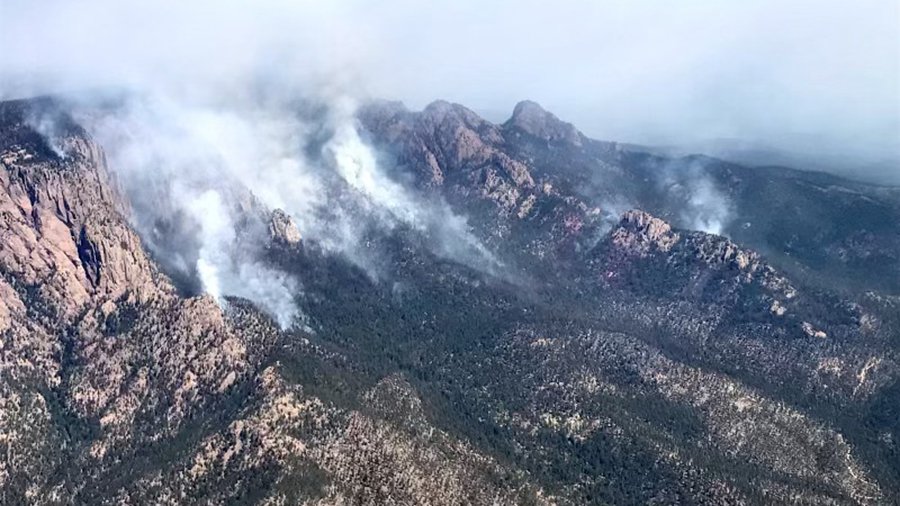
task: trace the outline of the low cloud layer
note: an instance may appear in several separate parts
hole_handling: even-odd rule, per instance
[[[464,103],[494,120],[505,120],[517,99],[533,98],[594,137],[658,145],[705,146],[712,142],[741,140],[765,150],[775,148],[795,154],[812,153],[859,168],[877,166],[873,173],[884,174],[886,161],[900,160],[900,5],[895,1],[767,0],[753,2],[626,0],[544,2],[522,0],[433,2],[340,0],[333,2],[262,0],[250,3],[231,0],[120,2],[109,0],[0,0],[0,95],[8,96],[86,87],[162,88],[196,98],[246,93],[248,80],[275,80],[287,88],[299,82],[347,94],[404,100],[414,108],[438,98]]]

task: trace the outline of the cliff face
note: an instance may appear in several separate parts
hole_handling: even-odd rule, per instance
[[[35,288],[30,297],[38,297],[33,303],[43,305],[54,318],[70,320],[89,304],[117,299],[129,291],[136,300],[145,300],[161,286],[154,278],[153,270],[140,245],[140,240],[127,224],[122,214],[126,205],[112,190],[102,152],[76,127],[53,139],[54,146],[26,126],[27,114],[24,103],[4,107],[3,125],[12,132],[3,136],[0,156],[5,170],[0,175],[0,210],[3,216],[3,241],[0,247],[0,263],[8,279],[13,278],[20,289]]]
[[[56,472],[73,473],[72,460],[86,459],[84,472],[102,472],[105,456],[113,449],[174,434],[185,419],[249,371],[246,342],[236,336],[213,301],[206,299],[183,300],[177,297],[167,279],[157,271],[126,219],[127,206],[111,182],[102,152],[80,128],[63,119],[54,122],[64,128],[51,136],[41,135],[31,127],[32,115],[50,103],[20,103],[3,104],[0,138],[0,214],[2,218],[0,261],[2,299],[0,330],[3,334],[3,403],[8,409],[1,425],[8,451],[18,457],[5,463],[1,473],[6,495],[47,493]],[[143,433],[134,433],[136,421],[166,406],[168,424]],[[83,428],[90,436],[72,436],[70,423]],[[17,459],[30,465],[16,466]]]
[[[675,294],[698,300],[722,303],[746,302],[745,289],[753,287],[771,298],[772,307],[783,308],[785,304],[799,295],[786,277],[764,262],[756,252],[745,249],[725,238],[700,232],[676,231],[666,222],[641,211],[629,211],[603,241],[594,249],[590,263],[597,271],[601,282],[611,286],[624,284],[643,285],[644,292],[663,296]]]
[[[286,212],[245,206],[270,234],[255,260],[297,277],[298,325],[284,330],[246,300],[179,294],[130,225],[131,213],[96,143],[51,100],[0,103],[0,453],[0,504],[222,504],[587,504],[591,503],[884,504],[900,491],[900,473],[895,465],[900,427],[891,413],[899,392],[897,297],[886,291],[832,291],[810,265],[773,261],[741,241],[679,227],[678,214],[632,210],[618,216],[609,202],[578,191],[580,162],[649,198],[658,190],[631,158],[612,144],[593,141],[533,103],[520,103],[509,122],[495,126],[461,106],[438,102],[417,113],[393,104],[374,104],[360,112],[360,121],[385,156],[414,179],[418,195],[444,199],[471,221],[478,238],[526,275],[497,278],[433,255],[417,232],[399,227],[365,239],[393,252],[377,279],[305,238]],[[884,238],[877,235],[849,242],[855,254]],[[748,188],[750,175],[732,167],[728,175]]]

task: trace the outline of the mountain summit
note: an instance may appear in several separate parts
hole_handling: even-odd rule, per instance
[[[535,102],[526,100],[520,102],[515,106],[512,116],[506,123],[505,127],[516,129],[543,140],[564,142],[576,146],[581,145],[583,135],[571,124],[562,121]]]

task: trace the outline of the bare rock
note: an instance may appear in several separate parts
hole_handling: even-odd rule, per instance
[[[274,240],[282,242],[289,245],[294,245],[300,242],[301,236],[291,216],[280,209],[276,209],[272,212],[269,224],[269,234]]]
[[[679,234],[673,232],[671,226],[664,221],[640,210],[631,210],[624,214],[618,227],[611,234],[611,241],[616,247],[620,248],[630,255],[645,256],[653,252],[667,252],[677,243],[680,238]]]

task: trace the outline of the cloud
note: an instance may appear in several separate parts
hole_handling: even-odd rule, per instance
[[[436,98],[460,102],[501,121],[519,98],[535,99],[594,137],[659,145],[692,144],[712,139],[742,139],[791,151],[844,154],[879,163],[900,157],[900,3],[880,0],[767,0],[747,2],[644,0],[564,1],[551,5],[536,0],[483,2],[472,0],[439,2],[338,0],[330,2],[261,0],[250,3],[234,0],[119,2],[111,0],[0,0],[0,95],[100,86],[155,89],[206,100],[249,93],[255,80],[288,88],[301,83],[350,95],[400,99],[417,108]]]

